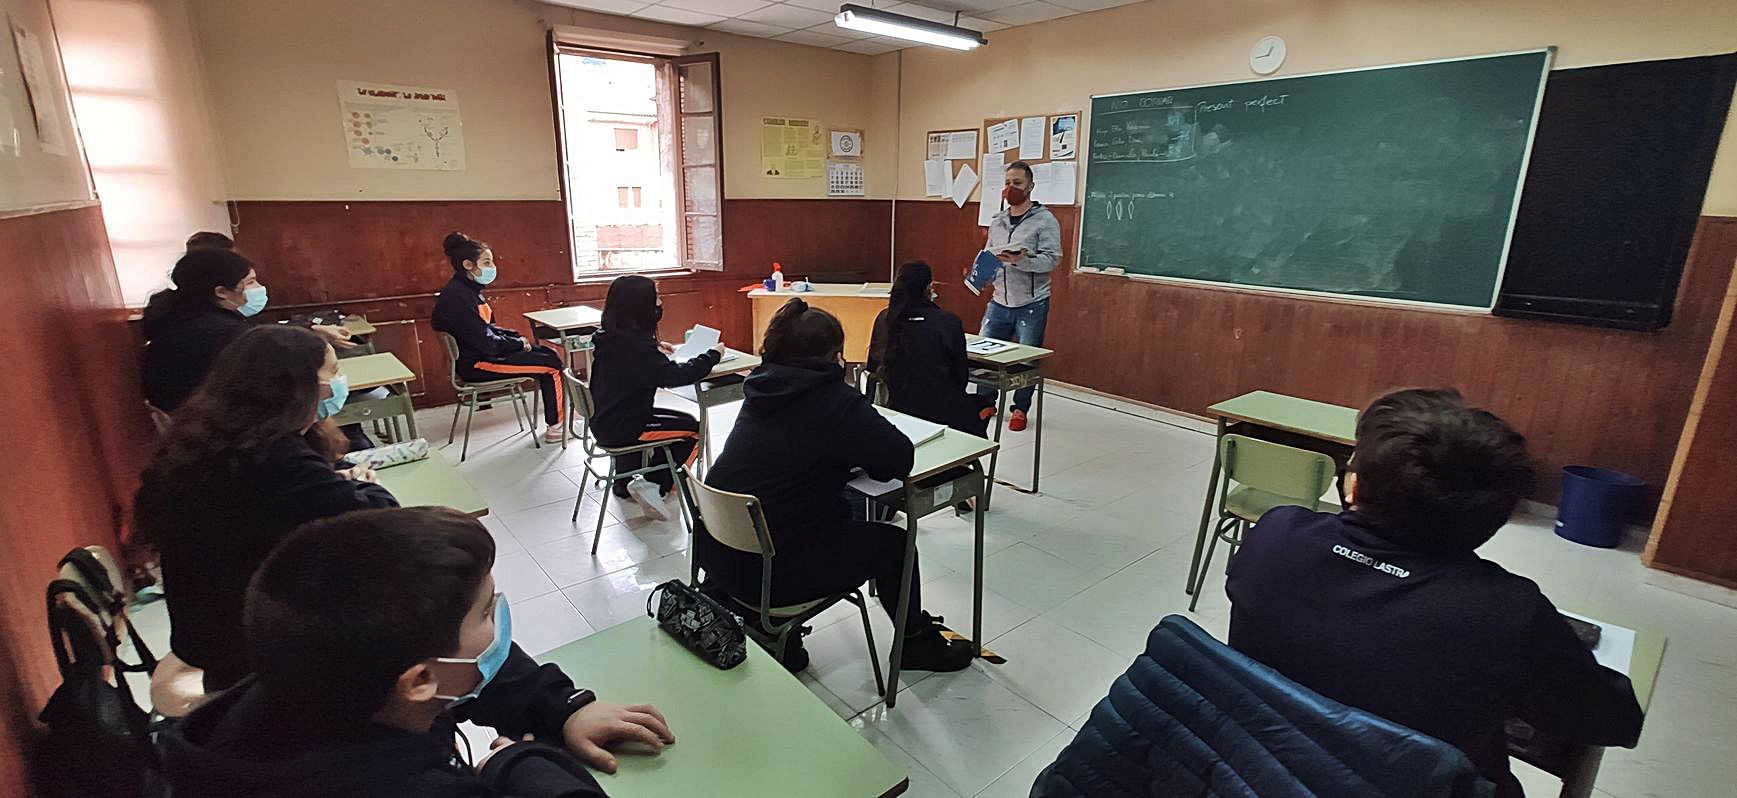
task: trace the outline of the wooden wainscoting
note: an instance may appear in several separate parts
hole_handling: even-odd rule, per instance
[[[1672,325],[1659,332],[1634,332],[1464,314],[1320,300],[1075,273],[1068,262],[1057,272],[1046,345],[1059,350],[1052,366],[1057,379],[1186,412],[1201,413],[1214,402],[1259,388],[1358,407],[1383,391],[1403,386],[1442,385],[1457,387],[1471,400],[1501,415],[1526,434],[1545,471],[1536,498],[1552,502],[1560,491],[1556,471],[1566,464],[1592,464],[1629,472],[1648,481],[1654,502],[1664,484],[1737,253],[1737,217],[1703,217],[1684,276]],[[900,202],[895,250],[898,258],[927,257],[940,276],[966,263],[984,241],[974,205],[956,209],[950,202]],[[973,328],[982,302],[948,282],[942,296]],[[1074,252],[1076,207],[1053,208],[1063,223],[1070,258]]]

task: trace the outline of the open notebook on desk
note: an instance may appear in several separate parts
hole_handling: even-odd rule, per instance
[[[889,421],[912,442],[913,446],[919,446],[941,437],[945,432],[946,426],[903,414],[882,414]]]

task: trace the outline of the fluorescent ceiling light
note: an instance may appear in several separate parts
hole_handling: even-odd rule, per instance
[[[988,43],[978,31],[846,3],[833,20],[838,27],[889,37],[960,50],[971,50]]]

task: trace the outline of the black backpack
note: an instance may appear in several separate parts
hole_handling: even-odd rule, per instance
[[[126,619],[126,595],[117,582],[119,572],[103,561],[107,554],[77,548],[61,560],[62,575],[48,585],[45,603],[53,649],[63,682],[48,701],[39,719],[49,727],[37,755],[42,786],[50,796],[136,796],[153,794],[157,781],[149,715],[136,702],[124,674],[152,672],[157,660]],[[123,624],[138,656],[138,663],[123,662],[118,653]]]

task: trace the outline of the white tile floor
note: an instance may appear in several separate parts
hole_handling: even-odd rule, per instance
[[[1211,455],[1211,436],[1201,423],[1102,398],[1053,389],[1047,407],[1041,496],[998,490],[987,528],[985,618],[987,644],[1009,659],[1003,666],[981,663],[957,674],[905,673],[897,708],[879,707],[854,608],[842,605],[820,617],[808,642],[813,664],[800,678],[817,696],[911,775],[910,797],[1025,796],[1035,775],[1063,748],[1163,615],[1187,611],[1183,587]],[[1600,796],[1730,796],[1737,779],[1737,594],[1643,568],[1634,552],[1585,548],[1555,537],[1546,519],[1524,516],[1498,535],[1481,553],[1535,580],[1557,604],[1624,625],[1650,628],[1670,637],[1640,748],[1608,752],[1598,783]],[[569,520],[583,480],[579,447],[533,449],[505,408],[477,414],[469,460],[459,467],[493,507],[487,522],[499,544],[496,580],[514,601],[516,635],[526,649],[536,654],[639,615],[653,585],[688,574],[685,536],[673,522],[651,523],[633,506],[609,501],[599,556],[588,556],[601,493],[587,485],[578,524]],[[971,528],[948,514],[924,519],[920,541],[926,605],[961,630],[970,625]],[[1214,568],[1194,619],[1222,639],[1228,627],[1222,567]],[[1031,469],[1031,432],[1009,435],[1000,473],[1025,485]],[[419,413],[422,433],[438,443],[451,417],[449,408]],[[1545,774],[1520,766],[1530,795],[1554,795],[1560,785]],[[722,442],[734,420],[735,406],[715,409],[711,427]],[[890,640],[890,623],[873,607],[877,641]],[[693,405],[666,395],[659,401],[692,413]],[[149,610],[140,623],[161,629]],[[456,463],[457,445],[441,451]]]

